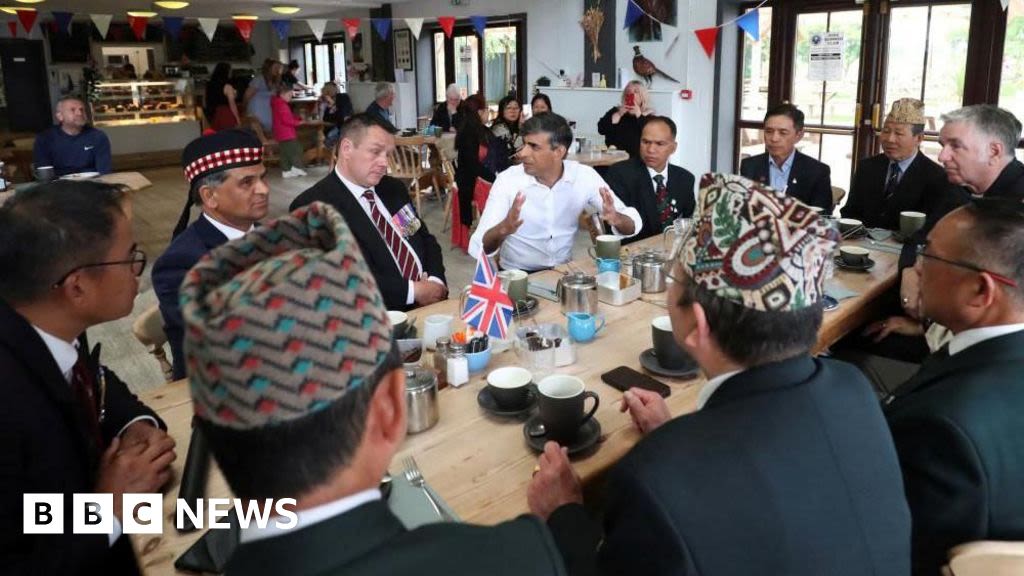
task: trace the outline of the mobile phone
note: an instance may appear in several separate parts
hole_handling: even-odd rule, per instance
[[[624,392],[631,388],[638,388],[655,392],[664,397],[668,397],[671,392],[670,388],[665,384],[633,369],[626,366],[621,366],[601,375],[602,380],[609,385],[618,390]]]
[[[635,105],[635,93],[626,93],[624,99],[625,106],[629,107]]]
[[[239,544],[239,523],[233,508],[226,519],[232,527],[228,529],[210,529],[179,557],[175,561],[174,566],[176,570],[203,573],[221,574]]]

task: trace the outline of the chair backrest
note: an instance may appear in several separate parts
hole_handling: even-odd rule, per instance
[[[423,171],[419,146],[411,145],[398,145],[389,156],[388,161],[390,175],[397,178],[417,178],[422,175]]]
[[[982,541],[977,541],[956,546],[949,552],[950,562],[943,570],[954,576],[1019,576],[1024,573],[1024,542]]]
[[[132,326],[132,331],[135,336],[153,355],[158,363],[167,381],[172,380],[172,367],[166,356],[163,346],[167,341],[166,335],[163,329],[163,320],[158,305],[153,305],[137,317]]]

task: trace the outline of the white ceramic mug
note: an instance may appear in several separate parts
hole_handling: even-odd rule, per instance
[[[454,317],[450,315],[435,314],[426,317],[424,321],[424,326],[423,341],[426,348],[431,350],[435,349],[437,338],[450,337]]]

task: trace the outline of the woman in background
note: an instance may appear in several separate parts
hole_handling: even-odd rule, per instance
[[[277,93],[278,88],[282,83],[283,64],[279,61],[267,58],[262,65],[260,74],[256,75],[249,84],[244,96],[243,102],[246,113],[257,118],[266,131],[271,131],[273,127],[273,118],[270,103],[271,97]]]
[[[230,82],[231,66],[228,62],[220,62],[216,64],[206,87],[204,112],[211,129],[218,131],[234,128],[240,124],[240,117],[236,101],[237,92]]]
[[[330,150],[337,141],[337,137],[340,132],[340,125],[355,112],[348,94],[341,92],[335,82],[326,82],[321,89],[321,95],[318,102],[319,115],[324,123],[325,145]]]
[[[475,94],[464,100],[461,106],[460,123],[456,128],[455,144],[458,161],[455,177],[458,193],[460,223],[468,228],[473,222],[472,204],[477,178],[481,178],[486,181],[493,182],[495,178],[495,170],[487,159],[494,147],[501,149],[503,145],[495,139],[484,123],[488,117],[489,110],[482,96]]]
[[[619,106],[613,107],[602,117],[598,124],[598,132],[605,137],[606,144],[628,152],[631,157],[636,158],[639,154],[640,136],[647,117],[655,113],[654,109],[649,106],[649,97],[646,87],[639,81],[634,80],[628,83],[623,91],[622,100]]]
[[[534,115],[542,113],[549,113],[553,111],[549,97],[545,94],[538,92],[533,97],[531,101],[531,114]]]
[[[498,116],[492,125],[491,131],[497,140],[504,148],[496,156],[497,165],[495,169],[499,172],[510,166],[516,153],[522,145],[522,140],[519,134],[519,130],[522,118],[520,103],[516,100],[515,96],[509,95],[500,100],[498,106]]]

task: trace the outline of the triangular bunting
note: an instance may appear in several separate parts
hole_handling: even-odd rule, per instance
[[[13,20],[9,20],[7,23],[12,38],[17,38],[17,22]]]
[[[183,25],[184,17],[174,17],[162,16],[161,19],[165,30],[165,34],[176,40],[179,38]]]
[[[69,34],[69,28],[73,15],[71,12],[57,11],[53,11],[52,13],[57,31],[66,35]]]
[[[628,28],[638,21],[643,15],[643,11],[637,6],[633,0],[627,0],[627,6],[623,28]]]
[[[32,10],[24,9],[16,9],[17,16],[27,34],[30,34],[33,26],[38,16],[37,10],[31,9]]]
[[[283,41],[287,40],[289,32],[290,26],[290,20],[271,20],[272,27],[278,36],[279,40],[283,42]]]
[[[146,28],[148,21],[148,17],[136,16],[128,15],[128,22],[137,40],[141,41],[145,39]]]
[[[1001,2],[1002,7],[1004,11],[1008,8],[1009,2],[1011,0],[1000,0]]]
[[[218,18],[197,18],[200,26],[210,41],[212,42],[215,34],[216,33],[219,20]]]
[[[755,9],[748,12],[735,21],[739,28],[743,30],[755,41],[759,41],[759,11]]]
[[[416,40],[418,40],[422,27],[424,19],[422,18],[406,18],[405,20],[413,35]]]
[[[438,23],[442,28],[447,38],[451,38],[452,37],[455,21],[455,17],[447,16],[438,17]]]
[[[471,16],[470,20],[477,34],[483,39],[485,28],[486,28],[487,18],[483,16]]]
[[[98,32],[102,39],[106,39],[110,24],[113,16],[109,14],[91,14],[90,17]]]
[[[318,42],[321,42],[326,27],[327,19],[307,19],[306,21],[308,26]]]
[[[246,43],[250,42],[251,37],[255,21],[247,18],[234,18],[234,22],[239,33]]]
[[[360,18],[346,18],[342,19],[342,23],[350,40],[354,39],[354,38],[359,32]]]
[[[709,58],[713,56],[718,33],[718,27],[712,27],[694,31],[701,45]]]
[[[391,18],[374,18],[372,21],[373,26],[382,40],[387,41],[391,28]]]

